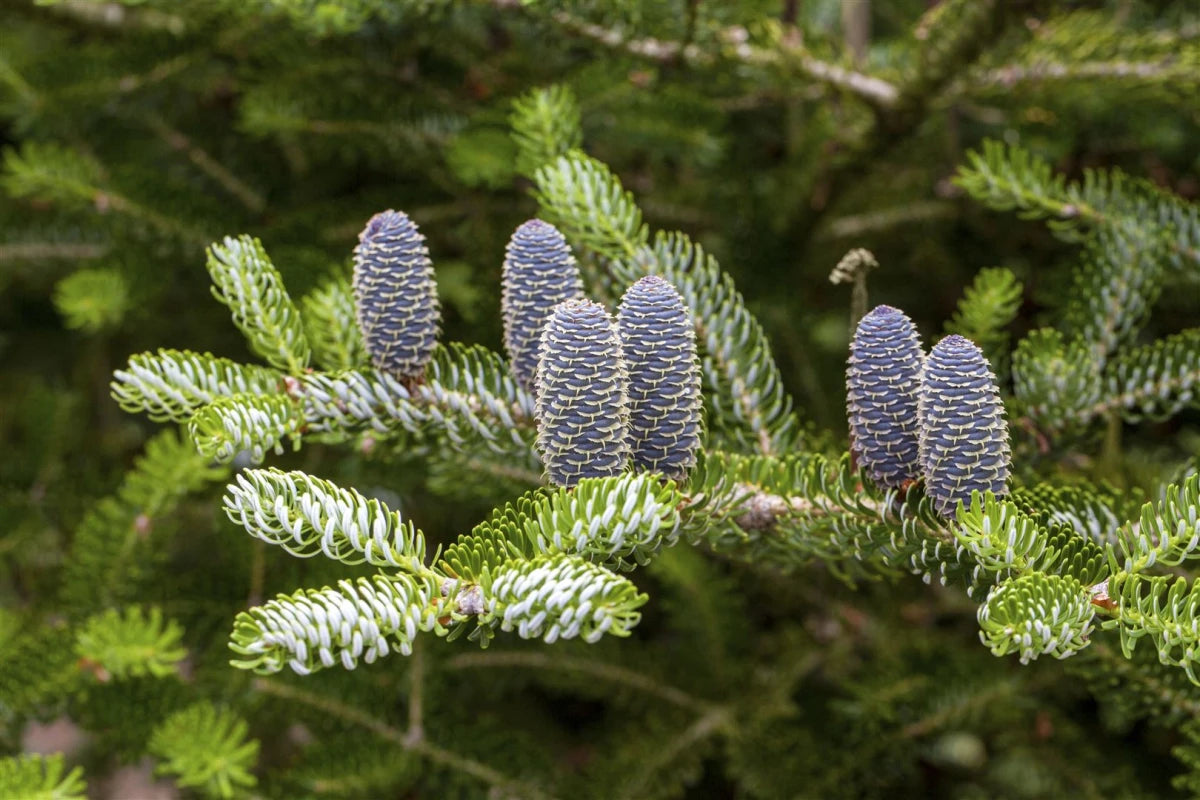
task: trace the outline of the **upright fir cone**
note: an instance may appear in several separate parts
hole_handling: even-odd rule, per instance
[[[527,388],[533,390],[536,378],[541,330],[552,308],[560,302],[584,297],[583,282],[575,259],[564,237],[554,226],[539,219],[532,219],[518,227],[508,242],[503,266],[501,306],[504,331],[504,342],[514,377]]]
[[[637,467],[660,472],[677,481],[685,478],[696,462],[701,439],[702,419],[701,377],[693,324],[683,299],[673,285],[659,276],[648,276],[637,281],[625,292],[618,309],[618,326],[627,370],[632,460]]]
[[[563,301],[553,308],[542,330],[535,394],[535,409],[538,425],[537,445],[550,481],[558,486],[571,487],[583,478],[615,476],[623,470],[629,457],[629,414],[626,393],[626,369],[616,325],[602,305],[584,299]]]
[[[880,305],[864,316],[857,327],[851,343],[846,376],[847,394],[847,411],[852,449],[858,461],[877,485],[886,488],[899,488],[920,476],[919,447],[918,399],[924,355],[915,325],[903,312],[890,306]]]
[[[353,282],[357,321],[367,350],[376,366],[400,378],[415,379],[422,376],[437,343],[440,325],[440,309],[433,269],[424,237],[406,213],[390,210],[374,215],[361,233],[355,255]]]
[[[990,491],[999,496],[1005,494],[1010,462],[1007,426],[995,376],[978,346],[962,336],[952,335],[940,341],[931,351],[925,365],[920,393],[920,461],[926,484],[926,493],[932,498],[939,513],[948,517],[955,515],[958,501],[968,502],[973,490]]]

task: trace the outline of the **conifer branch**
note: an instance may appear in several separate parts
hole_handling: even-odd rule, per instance
[[[565,30],[609,48],[623,51],[637,57],[661,63],[683,62],[694,68],[710,68],[733,62],[776,69],[782,72],[795,69],[809,79],[855,95],[876,106],[891,107],[898,99],[898,88],[883,79],[816,58],[801,46],[789,43],[787,35],[774,50],[749,44],[747,31],[738,25],[716,32],[714,37],[721,45],[709,51],[697,44],[628,35],[624,31],[585,21],[568,12],[559,10],[551,14],[552,19]]]
[[[347,370],[364,366],[368,360],[361,334],[356,324],[353,292],[349,282],[338,277],[326,281],[301,299],[302,316],[306,337],[312,347],[314,360],[325,369],[331,371]]]
[[[236,395],[273,395],[282,389],[283,374],[257,365],[243,365],[231,360],[189,351],[160,350],[155,353],[144,353],[131,357],[127,368],[115,371],[111,388],[113,397],[124,410],[133,413],[145,413],[153,421],[187,422],[201,408],[218,400]]]
[[[549,87],[536,89],[514,100],[509,119],[513,137],[518,146],[517,172],[533,178],[539,168],[582,146],[581,113],[573,93],[566,86],[556,84]]]
[[[77,766],[67,771],[62,754],[48,755],[18,755],[0,759],[0,795],[25,800],[86,800],[87,790],[82,768]]]
[[[1001,268],[985,268],[979,272],[960,300],[954,315],[945,327],[947,333],[962,335],[978,344],[992,364],[998,375],[1005,375],[1009,350],[1009,335],[1004,329],[1016,319],[1022,299],[1023,286],[1009,269]]]
[[[261,212],[265,207],[266,203],[263,197],[203,149],[197,145],[183,132],[169,125],[161,116],[151,113],[144,118],[146,124],[153,132],[173,149],[184,153],[195,166],[211,178],[250,211],[256,213]]]
[[[560,227],[577,247],[611,258],[630,257],[647,241],[648,231],[631,193],[623,189],[620,182],[606,165],[576,150],[539,168],[535,176],[537,198],[545,216]]]
[[[710,704],[672,685],[659,682],[644,674],[618,665],[556,653],[552,656],[544,652],[484,651],[473,653],[463,653],[452,657],[442,665],[442,669],[452,670],[508,668],[529,668],[582,674],[624,688],[632,688],[656,697],[674,705],[698,712],[704,712],[710,709]]]
[[[188,425],[189,434],[201,454],[222,463],[229,461],[242,452],[248,453],[252,463],[261,463],[269,450],[278,454],[284,452],[283,441],[288,438],[297,450],[302,421],[290,399],[281,395],[235,395],[218,399],[196,411]]]
[[[643,796],[653,778],[654,773],[669,764],[684,753],[710,738],[729,731],[734,723],[732,715],[726,707],[714,707],[699,716],[685,729],[665,743],[661,744],[652,754],[639,765],[640,769],[626,777],[623,783],[621,796],[630,798]]]
[[[149,751],[164,760],[156,768],[156,773],[176,775],[175,782],[182,787],[196,787],[207,796],[228,800],[256,785],[257,780],[250,770],[258,759],[259,741],[246,739],[249,729],[248,724],[231,712],[206,702],[202,702],[172,714],[155,728],[149,743]]]
[[[1200,635],[1197,631],[1197,620],[1200,616],[1200,582],[1189,583],[1184,577],[1151,576],[1135,573],[1120,573],[1109,580],[1108,596],[1116,599],[1117,607],[1112,613],[1113,619],[1105,623],[1105,627],[1117,627],[1120,633],[1122,650],[1128,659],[1140,638],[1145,637],[1156,647],[1161,662],[1183,668],[1192,683],[1200,686],[1200,675],[1196,670],[1200,655]]]
[[[78,632],[77,649],[79,655],[103,671],[105,676],[120,679],[128,676],[137,677],[145,675],[161,678],[176,672],[178,663],[188,653],[181,645],[183,630],[174,620],[164,620],[161,609],[152,606],[147,615],[139,606],[126,607],[124,615],[112,608],[87,620]]]
[[[1069,182],[1061,175],[1053,172],[1050,164],[1022,147],[986,140],[980,151],[968,153],[968,164],[959,168],[955,182],[977,200],[997,210],[1015,210],[1030,219],[1046,219],[1051,229],[1064,238],[1079,239],[1081,225],[1128,230],[1141,241],[1154,242],[1169,253],[1167,261],[1173,268],[1193,267],[1200,262],[1200,210],[1147,181],[1132,178],[1116,168],[1104,171],[1086,170],[1081,181]]]
[[[1200,329],[1189,329],[1149,345],[1121,352],[1108,364],[1102,377],[1103,393],[1086,412],[1094,416],[1102,416],[1112,410],[1118,410],[1126,421],[1135,422],[1145,418],[1162,420],[1200,402],[1197,391],[1200,386]]]
[[[60,259],[74,261],[91,260],[101,258],[110,251],[109,245],[101,243],[43,242],[8,242],[0,245],[0,263],[25,260],[47,260]]]
[[[372,579],[341,580],[336,588],[300,591],[290,596],[281,595],[264,605],[238,615],[229,647],[240,657],[230,662],[233,666],[269,675],[287,666],[301,675],[338,663],[352,670],[360,658],[369,664],[396,649],[406,655],[411,653],[412,643],[418,631],[445,630],[438,620],[444,604],[439,586],[429,577],[375,575]]]
[[[1048,84],[1059,82],[1098,81],[1132,81],[1171,86],[1195,80],[1195,67],[1172,57],[1166,57],[1160,60],[1148,61],[1115,60],[1111,61],[1045,61],[1029,64],[1014,63],[986,70],[971,76],[968,86],[964,84],[963,93],[979,91],[980,87],[989,85],[1011,90],[1023,83]]]
[[[1139,659],[1133,660],[1103,641],[1094,641],[1086,653],[1095,663],[1077,663],[1082,673],[1104,687],[1096,693],[1111,692],[1110,687],[1118,687],[1136,697],[1140,716],[1148,710],[1156,718],[1172,724],[1184,720],[1200,718],[1200,698],[1195,691],[1195,687],[1182,672],[1173,670],[1169,673],[1162,669],[1156,653],[1151,657],[1153,666],[1149,668]],[[1125,698],[1113,697],[1112,701],[1121,702]],[[1141,706],[1143,702],[1148,708]]]
[[[485,574],[480,585],[484,600],[480,626],[494,624],[504,631],[515,630],[522,639],[540,638],[547,643],[578,637],[589,644],[597,641],[605,634],[621,637],[628,636],[641,618],[638,608],[648,600],[629,580],[595,564],[577,558],[541,556],[532,560],[511,561],[492,574]]]
[[[401,568],[416,574],[426,573],[424,535],[377,499],[367,499],[352,489],[345,489],[297,471],[285,473],[276,469],[254,469],[243,471],[229,487],[223,503],[226,513],[232,521],[243,526],[253,536],[265,542],[280,546],[291,554],[305,558],[320,554],[346,564],[368,563],[375,566]]]
[[[444,432],[455,447],[469,449],[476,440],[500,453],[531,447],[533,424],[533,399],[527,390],[516,382],[499,356],[483,348],[453,345],[436,349],[423,381],[410,389],[393,376],[375,369],[350,370],[337,373],[306,373],[293,385],[292,394],[300,401],[308,432],[342,434],[369,429],[384,434],[398,429],[421,435],[435,430]]]
[[[124,603],[132,599],[146,579],[155,551],[153,534],[175,505],[187,495],[211,483],[228,477],[228,468],[211,464],[209,459],[197,453],[195,447],[171,427],[149,440],[142,455],[114,494],[101,500],[86,514],[76,530],[71,548],[65,560],[61,591],[62,604],[72,616],[82,616],[94,613],[96,609]]]
[[[55,287],[53,301],[67,327],[93,333],[117,327],[123,320],[131,305],[130,291],[126,281],[120,271],[110,268],[77,270],[59,281]]]
[[[209,247],[207,265],[214,284],[213,295],[231,310],[235,325],[245,334],[252,349],[276,368],[294,375],[301,373],[309,365],[310,349],[297,310],[283,285],[282,279],[258,240],[248,236],[228,237]]]
[[[3,154],[3,173],[0,177],[0,184],[14,196],[43,200],[71,207],[89,207],[98,214],[115,212],[147,225],[171,237],[194,243],[204,243],[208,238],[197,229],[131,199],[110,186],[105,179],[103,166],[93,158],[58,144],[26,141],[20,150],[7,149]]]
[[[1027,573],[1004,582],[992,589],[979,611],[982,641],[997,656],[1017,652],[1022,663],[1027,663],[1041,655],[1051,655],[1059,659],[1072,656],[1087,645],[1095,610],[1083,586],[1074,577],[1033,573]]]
[[[368,730],[380,737],[437,764],[457,770],[499,790],[515,792],[517,796],[543,800],[553,799],[540,788],[507,776],[487,765],[436,745],[425,738],[415,739],[406,733],[363,711],[332,699],[272,680],[257,678],[253,684],[255,689],[281,699],[306,705]]]
[[[1138,519],[1122,526],[1118,534],[1120,567],[1126,572],[1133,574],[1142,572],[1157,565],[1178,566],[1187,560],[1200,558],[1200,475],[1193,474],[1180,484],[1171,484],[1164,488],[1162,499],[1158,504],[1147,503],[1143,505]],[[1119,557],[1114,553],[1114,572]]]
[[[577,554],[594,562],[626,569],[645,564],[662,549],[672,546],[677,540],[681,523],[679,509],[685,500],[670,480],[663,485],[654,474],[626,474],[613,478],[585,478],[569,492],[557,492],[536,505],[532,513],[532,525],[525,526],[525,533],[534,552],[549,554],[558,553]]]

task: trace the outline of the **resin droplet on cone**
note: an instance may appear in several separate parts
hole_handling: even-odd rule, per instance
[[[847,369],[847,412],[852,448],[857,459],[875,483],[884,488],[898,488],[920,476],[919,449],[918,399],[924,355],[916,328],[904,313],[890,306],[880,305],[860,320],[851,343]]]
[[[920,459],[927,493],[942,516],[954,516],[958,501],[968,502],[972,491],[991,491],[998,496],[1005,494],[1010,460],[1007,426],[995,376],[978,346],[962,336],[953,335],[945,338],[934,347],[926,360],[920,392]]]
[[[625,293],[618,309],[618,325],[628,377],[628,398],[630,414],[630,443],[633,463],[640,468],[661,472],[669,478],[682,481],[696,462],[701,441],[702,421],[701,378],[693,323],[681,297],[675,287],[661,277],[649,276],[636,281]]]
[[[629,458],[629,415],[626,394],[626,371],[616,325],[604,307],[588,300],[576,299],[561,303],[554,307],[543,328],[537,374],[535,410],[538,424],[537,445],[551,483],[566,487],[574,486],[581,478],[615,476],[623,470]]]
[[[424,237],[406,213],[389,210],[374,215],[360,235],[360,243],[355,249],[353,284],[357,320],[366,349],[376,367],[402,378],[418,378],[423,374],[436,346],[440,327],[440,309],[432,265]]]

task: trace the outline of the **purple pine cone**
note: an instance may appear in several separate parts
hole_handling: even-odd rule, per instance
[[[693,323],[682,298],[673,285],[659,276],[648,276],[637,281],[625,292],[618,309],[618,326],[628,374],[628,393],[632,458],[637,467],[660,472],[672,479],[683,480],[696,462],[701,442],[702,422],[701,378]]]
[[[366,349],[377,367],[401,378],[417,378],[422,376],[436,346],[440,325],[440,309],[433,269],[424,237],[406,213],[389,210],[374,215],[359,236],[360,242],[355,249],[353,284],[357,319]]]
[[[528,389],[533,389],[536,377],[542,328],[552,308],[560,302],[583,297],[583,283],[574,257],[564,237],[554,226],[539,219],[532,219],[518,227],[508,242],[502,274],[501,310],[504,328],[504,342],[514,377]]]
[[[629,458],[629,414],[626,393],[626,370],[616,326],[608,312],[599,304],[583,299],[564,301],[553,308],[542,331],[536,386],[537,445],[550,481],[558,486],[573,487],[581,478],[614,476],[622,472]]]
[[[926,483],[926,491],[942,516],[953,517],[959,501],[968,502],[973,490],[994,492],[997,496],[1005,494],[1010,462],[1007,426],[995,376],[978,346],[962,336],[952,335],[940,341],[932,350],[926,362],[920,393],[920,460]]]
[[[903,312],[890,306],[880,305],[862,318],[851,342],[846,376],[847,390],[847,413],[851,438],[851,446],[858,461],[877,485],[886,488],[898,488],[920,476],[918,457],[918,396],[924,355],[915,325]]]

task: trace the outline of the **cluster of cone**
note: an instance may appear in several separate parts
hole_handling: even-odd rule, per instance
[[[639,280],[624,293],[615,320],[602,305],[586,299],[577,262],[560,231],[536,218],[519,226],[509,241],[503,266],[501,302],[505,344],[514,377],[534,394],[538,427],[537,446],[551,483],[571,488],[584,478],[618,475],[630,464],[680,481],[695,464],[701,440],[702,395],[694,327],[682,298],[670,283],[653,275]],[[440,316],[432,265],[421,233],[403,212],[385,211],[370,219],[356,248],[353,284],[357,320],[374,365],[404,380],[419,380],[432,356],[439,332]]]
[[[913,322],[900,310],[881,304],[863,318],[854,333],[847,371],[847,408],[852,451],[871,479],[883,488],[904,488],[921,479],[939,514],[953,516],[960,501],[969,502],[972,491],[991,491],[999,496],[1005,494],[1010,462],[1007,427],[996,379],[980,349],[968,339],[954,334],[939,341],[926,357]]]

